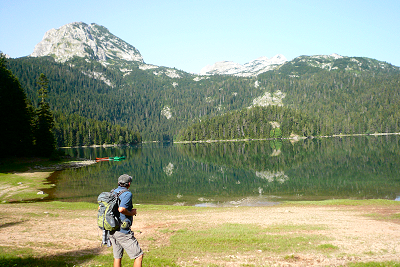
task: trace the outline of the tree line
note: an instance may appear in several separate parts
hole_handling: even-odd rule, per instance
[[[400,104],[400,72],[378,73],[371,73],[367,72],[359,73],[354,73],[342,71],[318,71],[320,72],[309,74],[305,74],[298,77],[289,78],[283,74],[276,75],[269,73],[260,75],[260,85],[264,87],[266,91],[274,91],[278,89],[285,92],[286,96],[283,101],[284,105],[299,110],[306,115],[314,117],[323,123],[320,134],[327,135],[345,133],[347,134],[385,132],[400,132],[400,109],[398,108]]]
[[[0,53],[0,101],[1,123],[2,129],[0,132],[0,157],[21,156],[41,156],[48,157],[53,156],[56,150],[56,146],[54,137],[52,130],[54,123],[49,104],[46,102],[48,81],[44,74],[39,75],[37,82],[39,88],[38,93],[40,101],[36,109],[27,98],[24,90],[18,80],[8,68],[7,70],[5,57]]]
[[[207,118],[184,129],[180,133],[178,140],[187,141],[212,140],[247,139],[256,139],[275,138],[288,137],[292,135],[305,136],[319,135],[321,131],[322,126],[321,122],[296,110],[280,106],[269,106],[265,107],[258,107],[246,108],[239,111],[233,111],[223,115]]]
[[[282,100],[284,106],[301,113],[308,118],[314,118],[312,124],[305,125],[304,132],[313,132],[316,126],[320,134],[326,135],[352,133],[399,132],[400,128],[400,102],[400,74],[397,68],[382,68],[381,62],[362,61],[366,68],[349,71],[344,68],[353,61],[347,58],[337,62],[338,69],[328,70],[310,66],[302,62],[282,65],[279,69],[261,74],[256,77],[241,77],[217,75],[204,77],[198,77],[180,72],[181,78],[172,78],[160,73],[166,72],[168,68],[141,70],[137,65],[125,66],[130,72],[122,72],[118,66],[106,67],[97,62],[78,58],[63,64],[55,62],[51,57],[23,58],[9,60],[10,68],[20,81],[26,91],[28,97],[36,106],[38,102],[36,94],[36,81],[41,72],[49,78],[49,94],[48,101],[55,115],[59,113],[65,115],[74,114],[83,121],[68,125],[68,131],[75,131],[69,138],[64,132],[66,124],[62,123],[60,138],[63,144],[71,143],[73,139],[84,144],[92,142],[95,129],[91,126],[91,130],[78,130],[88,123],[84,118],[121,126],[134,133],[140,132],[143,140],[170,140],[178,138],[180,130],[207,118],[218,116],[251,106],[253,99],[267,93],[273,93],[279,90],[287,96]],[[130,134],[119,132],[114,142],[122,136],[128,143]],[[162,109],[168,106],[172,117],[162,116]],[[102,134],[97,134],[96,140],[105,140],[106,136]],[[374,67],[368,68],[368,64],[374,63]],[[102,78],[94,78],[94,73]]]
[[[119,125],[104,121],[86,118],[75,114],[66,114],[55,107],[55,112],[52,111],[48,98],[50,93],[56,91],[49,86],[50,80],[42,72],[35,80],[35,84],[30,78],[31,86],[37,88],[35,98],[32,89],[29,92],[33,100],[29,99],[19,80],[8,67],[5,57],[1,54],[0,57],[0,110],[2,114],[2,129],[0,137],[2,141],[0,145],[1,157],[16,156],[35,156],[52,157],[57,155],[56,151],[57,147],[66,146],[77,146],[99,144],[133,144],[140,143],[142,139],[140,133]]]
[[[68,147],[97,145],[110,144],[126,144],[133,145],[143,142],[140,133],[130,130],[125,126],[115,125],[105,121],[100,121],[83,117],[76,114],[72,114],[66,115],[62,113],[56,113],[54,117],[56,122],[54,129],[54,133],[57,141],[57,145],[61,147],[64,146]]]

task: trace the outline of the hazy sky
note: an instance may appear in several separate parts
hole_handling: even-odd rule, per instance
[[[282,54],[289,60],[301,55],[326,55],[334,53],[344,56],[364,56],[388,62],[400,67],[400,0],[278,0],[167,0],[117,1],[89,0],[34,0],[0,0],[0,51],[15,58],[30,55],[36,44],[41,41],[46,31],[73,22],[96,23],[106,27],[110,32],[137,48],[142,55],[146,63],[177,68],[185,71],[197,73],[204,67],[219,61],[232,61],[243,64],[262,56],[271,57],[277,54]]]

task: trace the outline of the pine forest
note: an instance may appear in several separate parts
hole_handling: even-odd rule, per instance
[[[303,56],[284,64],[278,68],[256,76],[242,77],[223,75],[201,76],[170,68],[158,67],[157,72],[152,69],[142,69],[132,63],[132,71],[125,73],[116,66],[106,67],[97,61],[76,57],[65,63],[56,62],[52,57],[26,57],[15,59],[7,59],[4,64],[18,80],[26,95],[27,100],[34,108],[40,105],[37,81],[42,73],[48,78],[47,101],[54,118],[54,126],[53,130],[57,146],[73,146],[115,144],[135,144],[144,141],[194,141],[215,139],[222,140],[241,138],[277,138],[294,136],[315,136],[339,134],[358,134],[400,132],[400,73],[399,68],[384,62],[366,58],[345,58],[336,60],[330,70],[309,64],[317,60]],[[257,102],[256,99],[264,99],[277,94],[282,95],[278,102]],[[170,76],[171,71],[178,75]],[[7,101],[2,95],[2,102]]]

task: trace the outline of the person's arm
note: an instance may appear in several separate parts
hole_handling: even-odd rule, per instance
[[[137,210],[135,209],[133,209],[130,211],[124,207],[120,207],[119,206],[118,211],[121,213],[127,216],[136,216],[137,212]]]

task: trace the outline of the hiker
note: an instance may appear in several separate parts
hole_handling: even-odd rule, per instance
[[[133,267],[138,267],[142,266],[143,252],[139,245],[138,241],[134,236],[134,232],[130,228],[132,224],[133,218],[137,213],[136,209],[133,209],[132,200],[132,194],[129,190],[120,195],[120,202],[118,210],[120,213],[120,217],[122,224],[119,230],[110,233],[110,240],[112,244],[114,257],[114,267],[121,267],[121,262],[124,250],[126,251],[128,255],[131,259],[135,259]],[[125,189],[129,189],[132,181],[132,177],[126,174],[122,174],[118,179],[118,183],[119,187],[115,189],[115,193]]]

